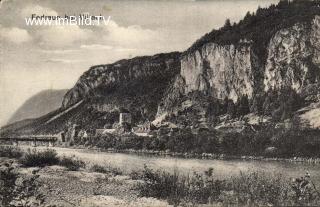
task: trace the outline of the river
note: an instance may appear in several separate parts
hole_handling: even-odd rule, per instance
[[[74,155],[84,161],[92,164],[107,165],[119,168],[125,172],[130,172],[133,170],[141,170],[146,165],[151,168],[165,170],[171,172],[177,170],[182,173],[190,174],[194,171],[203,172],[209,168],[213,168],[214,175],[218,178],[225,178],[239,175],[240,171],[244,172],[253,171],[263,171],[269,173],[280,173],[288,178],[295,178],[303,176],[307,172],[309,172],[313,181],[320,187],[320,163],[316,164],[300,162],[276,161],[252,160],[253,161],[243,160],[224,160],[180,158],[178,157],[148,155],[119,153],[102,152],[90,149],[73,149],[69,148],[49,147],[55,149],[60,156],[70,156]],[[39,149],[43,149],[46,147],[36,147]]]

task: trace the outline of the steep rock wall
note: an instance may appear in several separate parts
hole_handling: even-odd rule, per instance
[[[271,40],[268,49],[268,55],[265,69],[264,90],[267,91],[271,89],[276,90],[286,87],[291,88],[300,93],[303,88],[310,84],[317,83],[319,82],[320,72],[320,16],[316,16],[312,22],[303,23],[299,23],[289,28],[279,30]]]
[[[214,43],[208,43],[195,51],[182,57],[181,64],[181,76],[185,79],[186,89],[186,93],[193,91],[201,91],[205,93],[210,94],[219,99],[223,99],[226,97],[235,101],[240,97],[238,96],[246,95],[251,98],[253,94],[254,82],[253,72],[257,66],[257,60],[252,51],[250,44],[244,44],[236,46],[232,45],[221,46]]]

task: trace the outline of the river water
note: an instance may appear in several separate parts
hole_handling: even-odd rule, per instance
[[[125,172],[130,172],[133,170],[141,170],[146,165],[151,168],[165,170],[171,172],[177,170],[181,173],[191,174],[194,171],[203,172],[209,168],[213,168],[214,175],[218,178],[225,178],[239,175],[240,171],[244,172],[253,171],[263,171],[269,173],[279,173],[288,178],[295,178],[304,176],[306,172],[310,173],[312,179],[316,185],[320,187],[320,163],[316,164],[299,162],[277,161],[271,161],[255,160],[251,161],[245,160],[222,160],[181,158],[175,157],[169,157],[149,155],[119,153],[101,152],[90,149],[76,149],[53,147],[61,157],[62,155],[70,156],[74,155],[82,160],[91,164],[107,165],[119,168]],[[41,148],[45,147],[36,147]]]

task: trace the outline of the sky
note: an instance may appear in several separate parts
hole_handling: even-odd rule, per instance
[[[258,7],[266,7],[273,3],[277,4],[278,0],[164,0],[56,0],[2,0],[0,4],[0,93],[0,126],[5,125],[10,116],[29,98],[42,90],[53,89],[64,89],[71,88],[82,74],[92,65],[111,63],[120,59],[143,55],[150,55],[158,53],[174,51],[182,51],[186,49],[196,40],[206,33],[222,26],[228,17],[232,22],[238,22],[249,11],[254,12]],[[50,16],[58,16],[88,14],[93,16],[102,15],[105,19],[110,18],[106,25],[102,24],[93,26],[86,25],[34,26],[26,25],[25,18],[30,18],[32,14]]]

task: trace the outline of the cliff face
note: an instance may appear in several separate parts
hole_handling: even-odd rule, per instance
[[[242,43],[236,45],[220,45],[213,43],[208,43],[197,49],[191,53],[188,53],[181,58],[181,75],[185,81],[186,93],[193,91],[201,91],[205,93],[210,94],[219,99],[229,98],[236,102],[240,96],[246,95],[250,98],[252,98],[255,87],[259,87],[254,83],[259,83],[258,77],[254,77],[254,72],[265,66],[259,64],[260,61],[255,53],[250,42]],[[264,74],[264,92],[272,89],[276,90],[285,87],[289,87],[300,93],[302,87],[319,81],[320,53],[320,16],[316,16],[312,22],[302,23],[297,24],[289,28],[282,29],[275,34],[270,41],[267,51],[268,54]]]
[[[315,16],[313,20],[309,22],[298,23],[290,27],[279,30],[273,35],[268,44],[266,61],[259,59],[258,55],[254,47],[253,41],[247,40],[240,40],[237,44],[225,45],[221,45],[214,43],[207,43],[198,48],[193,48],[192,52],[186,51],[181,58],[181,72],[171,90],[167,95],[158,111],[158,118],[162,114],[171,112],[182,108],[184,104],[182,100],[191,93],[199,92],[204,96],[208,97],[208,101],[215,99],[223,100],[226,98],[236,103],[244,96],[252,100],[256,95],[263,94],[271,90],[278,91],[283,88],[292,89],[305,98],[309,95],[309,100],[318,101],[319,93],[316,89],[319,88],[320,68],[320,23],[320,16]],[[192,101],[191,108],[197,104],[197,101]],[[184,99],[190,99],[190,96]],[[265,62],[265,65],[260,63]]]
[[[210,94],[219,99],[223,99],[226,97],[234,101],[238,100],[239,96],[246,95],[251,98],[253,94],[254,82],[253,71],[257,69],[257,60],[251,48],[250,44],[241,44],[237,46],[231,45],[221,46],[214,43],[209,43],[194,51],[182,57],[181,64],[181,76],[184,78],[186,86],[186,93],[194,91],[200,91],[206,94]]]
[[[320,53],[320,16],[316,16],[311,23],[297,24],[290,28],[283,29],[277,32],[270,42],[268,49],[268,54],[267,63],[265,69],[265,76],[264,83],[266,91],[270,89],[278,90],[284,87],[289,87],[300,93],[302,89],[310,84],[317,83],[319,82],[320,68],[320,59],[319,61]]]
[[[81,76],[79,80],[73,88],[65,95],[62,105],[65,109],[66,108],[80,101],[80,100],[88,98],[95,95],[103,95],[109,91],[114,89],[121,85],[125,85],[135,81],[138,82],[142,80],[146,81],[155,77],[166,79],[170,79],[180,72],[179,53],[170,53],[168,54],[161,54],[150,57],[139,57],[128,60],[122,60],[113,64],[93,66]]]

